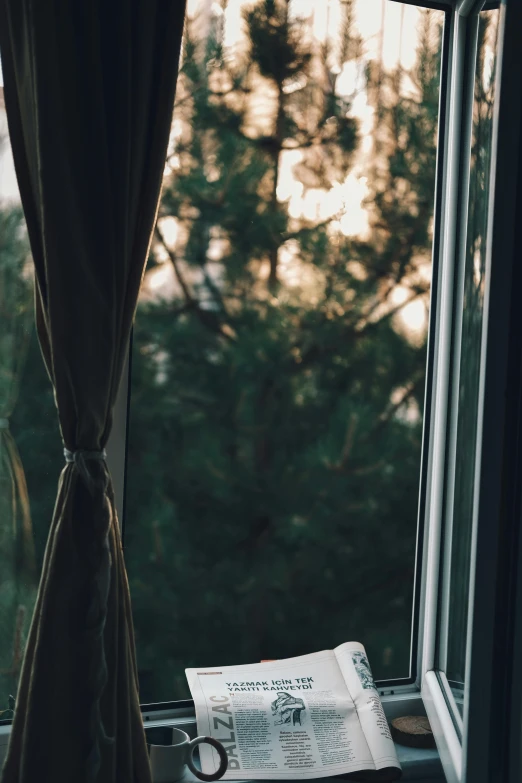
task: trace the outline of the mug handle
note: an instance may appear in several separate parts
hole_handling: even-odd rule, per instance
[[[224,775],[228,767],[228,757],[224,747],[221,743],[212,737],[208,736],[200,736],[189,742],[189,753],[187,763],[190,770],[199,780],[206,781],[216,781]],[[196,746],[204,743],[208,743],[216,749],[220,758],[220,766],[216,772],[209,774],[204,773],[195,767],[193,760],[193,752]]]

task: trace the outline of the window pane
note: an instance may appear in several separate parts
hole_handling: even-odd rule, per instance
[[[51,386],[45,370],[36,338],[34,325],[32,264],[10,147],[2,87],[0,77],[0,720],[11,717],[8,697],[15,696],[25,643],[34,605],[47,533],[51,519],[62,461],[61,442]]]
[[[212,3],[193,1],[190,6],[163,196],[134,330],[125,530],[125,549],[134,609],[142,702],[187,698],[185,666],[232,664],[303,654],[355,638],[366,645],[377,678],[408,677],[424,394],[443,13],[381,0]]]
[[[452,519],[446,660],[441,660],[440,665],[445,670],[459,709],[462,713],[466,648],[472,524],[480,362],[484,302],[489,183],[492,145],[492,128],[499,10],[489,10],[480,12],[475,70],[467,230],[463,275],[462,321],[456,440],[455,478]]]

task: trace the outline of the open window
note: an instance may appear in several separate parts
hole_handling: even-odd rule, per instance
[[[439,121],[447,70],[443,60],[451,24],[449,7],[364,0],[359,2],[196,4],[186,20],[184,53],[162,200],[133,335],[124,541],[134,615],[142,697],[147,703],[189,698],[184,669],[188,666],[236,664],[330,649],[348,639],[363,640],[376,678],[384,687],[415,690],[417,625],[414,618],[419,496],[424,497],[423,419],[433,360],[427,349],[432,275],[438,268],[436,197],[437,165],[444,140]]]
[[[519,178],[520,91],[513,86],[520,77],[520,58],[515,54],[510,33],[517,12],[511,4],[460,2],[454,11],[449,66],[447,145],[444,176],[441,251],[429,465],[422,594],[423,629],[419,649],[421,693],[434,730],[448,782],[495,779],[515,780],[520,771],[512,743],[513,683],[514,620],[516,609],[514,576],[520,522],[516,492],[516,451],[519,397],[516,310],[512,289],[518,279],[514,261],[515,215]]]
[[[357,638],[366,645],[388,717],[428,711],[447,781],[520,780],[521,675],[514,663],[522,658],[519,466],[520,334],[516,292],[522,289],[522,272],[514,264],[520,206],[521,59],[516,38],[522,19],[517,2],[296,1],[289,17],[261,1],[235,13],[219,2],[191,6],[163,197],[108,451],[124,538],[134,608],[144,719],[193,722],[183,670],[189,665],[235,663],[305,653]],[[18,343],[0,341],[0,469],[0,508],[16,509],[15,525],[0,519],[0,742],[8,730],[9,699],[16,683],[61,461],[54,403],[25,310],[31,287],[23,225],[9,181],[8,145],[0,126],[0,273],[20,298],[0,299]],[[15,473],[5,455],[8,425],[21,454]],[[286,61],[266,59],[268,35],[276,29],[271,45],[291,53]]]

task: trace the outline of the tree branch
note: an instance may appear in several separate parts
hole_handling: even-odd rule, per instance
[[[158,241],[166,251],[171,262],[178,282],[185,298],[188,309],[193,310],[202,324],[214,333],[230,341],[234,341],[234,331],[229,327],[225,329],[215,312],[202,309],[198,300],[192,293],[182,274],[177,256],[168,246],[160,227],[156,223],[155,232],[155,236]]]
[[[419,288],[409,297],[403,302],[393,307],[385,313],[384,313],[382,317],[375,321],[368,321],[368,315],[365,319],[363,323],[357,326],[356,331],[360,334],[367,333],[378,326],[385,321],[391,318],[403,309],[407,305],[414,301],[418,298],[428,293],[429,289],[421,289]],[[375,311],[376,307],[372,309]]]

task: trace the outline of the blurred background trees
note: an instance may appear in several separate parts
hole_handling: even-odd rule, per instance
[[[145,289],[150,295],[140,304],[134,334],[126,531],[126,554],[133,598],[144,699],[175,698],[186,694],[184,666],[237,663],[302,654],[357,638],[366,645],[377,677],[408,676],[427,331],[399,319],[408,302],[428,308],[440,66],[441,14],[421,11],[417,60],[410,72],[366,66],[363,43],[354,26],[354,2],[343,3],[341,31],[336,41],[316,42],[306,21],[284,0],[261,0],[243,11],[244,34],[233,55],[223,43],[225,13],[215,12],[203,37],[198,16],[188,22],[174,127],[175,132]],[[343,231],[342,205],[325,206],[357,166],[365,170],[367,224],[358,231]],[[366,161],[361,163],[363,139],[352,105],[357,88],[379,103],[376,130]],[[348,95],[337,88],[342,72],[355,74]],[[307,193],[317,197],[316,210],[306,209]]]
[[[356,22],[358,0],[341,1],[335,35],[317,36],[296,0],[259,0],[242,6],[242,32],[232,47],[227,41],[227,2],[207,4],[188,21],[163,195],[134,328],[125,525],[125,551],[133,602],[142,701],[163,701],[187,696],[185,666],[230,664],[301,654],[355,639],[365,643],[376,678],[407,677],[409,666],[435,176],[442,12],[419,9],[417,47],[413,66],[386,68],[381,57],[369,58]],[[11,420],[27,475],[37,563],[41,562],[63,460],[52,392],[33,332],[20,397]]]

